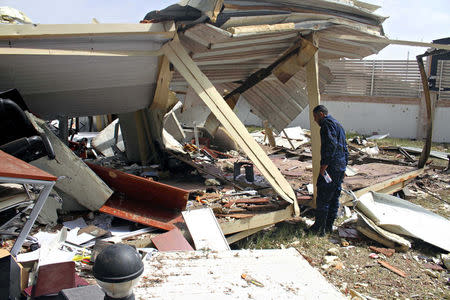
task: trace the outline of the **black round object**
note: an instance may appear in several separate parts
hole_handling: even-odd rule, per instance
[[[93,269],[93,276],[97,279],[104,282],[115,283],[129,281],[138,277],[144,272],[144,266],[141,260],[140,256],[134,248],[128,245],[122,244],[115,244],[105,248],[96,258]]]

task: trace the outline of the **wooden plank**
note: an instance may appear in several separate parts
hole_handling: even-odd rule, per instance
[[[245,127],[224,100],[209,80],[201,71],[195,63],[189,56],[183,47],[178,41],[174,40],[164,45],[163,49],[168,58],[177,69],[214,114],[231,136],[238,144],[275,190],[284,200],[294,204],[296,214],[300,214],[294,191],[288,182],[249,133]]]
[[[212,12],[212,16],[210,16],[211,22],[215,23],[217,19],[217,18],[221,11],[223,6],[224,0],[216,0],[216,2],[214,8]]]
[[[291,205],[284,209],[268,213],[260,214],[256,215],[251,218],[231,221],[220,223],[223,233],[226,235],[260,227],[265,226],[271,225],[285,220],[291,218],[293,213],[293,206]]]
[[[300,39],[296,44],[284,53],[288,53],[294,47],[301,47],[296,54],[291,56],[287,59],[274,68],[273,73],[282,83],[285,83],[293,76],[313,58],[318,49],[313,43],[305,39]]]
[[[169,96],[169,89],[171,78],[172,80],[173,73],[170,69],[170,63],[167,57],[163,55],[160,59],[159,66],[159,70],[156,89],[154,95],[153,100],[149,108],[150,109],[166,109],[167,107]]]
[[[260,231],[267,227],[266,225],[264,226],[263,226],[255,228],[248,230],[243,231],[230,236],[226,238],[228,243],[231,245],[232,244],[247,237]]]
[[[204,127],[207,131],[209,133],[213,136],[215,135],[220,125],[220,123],[217,119],[213,113],[210,113],[205,122]],[[237,93],[227,99],[226,102],[231,109],[234,109],[240,97],[240,93]]]
[[[96,36],[134,34],[145,35],[159,35],[168,38],[172,38],[177,31],[166,31],[166,24],[162,23],[149,23],[145,24],[34,24],[14,25],[0,26],[0,39],[21,38],[61,37],[62,36]]]
[[[316,200],[317,192],[316,188],[317,180],[319,175],[320,167],[320,162],[321,158],[320,153],[321,144],[320,133],[320,128],[316,122],[314,121],[313,110],[316,106],[320,104],[319,78],[318,57],[318,52],[315,52],[314,58],[309,61],[306,65],[306,79],[307,91],[309,102],[309,113],[311,133],[311,150],[312,154],[313,176],[313,183],[314,193],[312,203],[312,207],[316,208]],[[314,45],[314,46],[318,47],[318,36],[314,34],[307,37]]]
[[[432,136],[433,122],[433,114],[431,101],[430,90],[428,84],[428,78],[425,69],[423,61],[422,56],[417,56],[417,62],[419,67],[421,78],[423,90],[423,94],[425,99],[425,105],[427,113],[426,116],[426,128],[425,130],[426,134],[426,138],[424,146],[421,154],[419,160],[418,165],[419,169],[424,167],[429,157],[431,149]]]
[[[269,144],[273,149],[276,145],[275,140],[272,130],[269,126],[269,124],[268,120],[264,120],[263,124],[264,126],[265,138],[266,136],[269,142]]]
[[[238,35],[241,36],[245,35],[264,34],[281,32],[290,31],[295,31],[295,24],[293,23],[282,23],[278,24],[274,24],[252,25],[247,25],[245,26],[231,27],[226,30],[228,31],[234,35]]]

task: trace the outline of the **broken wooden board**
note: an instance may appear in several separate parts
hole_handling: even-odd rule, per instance
[[[299,209],[293,189],[256,142],[250,135],[245,127],[233,112],[206,76],[202,72],[188,54],[177,39],[163,45],[163,50],[165,54],[194,90],[211,110],[212,112],[252,161],[258,168],[274,189],[285,201],[294,204],[294,208],[295,214],[299,214]]]
[[[244,299],[346,299],[343,295],[303,258],[299,252],[293,248],[287,249],[255,250],[241,250],[213,252],[209,251],[179,252],[164,252],[156,253],[152,259],[144,261],[144,272],[137,285],[134,289],[135,299]],[[242,274],[247,274],[263,284],[263,287],[257,286],[241,278]]]
[[[113,192],[102,180],[53,133],[43,120],[36,117],[30,113],[26,112],[27,116],[37,131],[46,135],[53,147],[55,154],[55,159],[51,160],[47,157],[43,157],[29,163],[58,177],[62,177],[56,183],[54,188],[57,192],[61,191],[66,195],[74,199],[80,204],[93,211],[98,210],[112,194]]]
[[[257,214],[250,218],[241,219],[237,220],[229,221],[220,220],[220,225],[224,234],[226,235],[239,232],[256,228],[271,225],[283,221],[292,217],[293,211],[293,206],[291,205],[286,208],[282,210],[273,211],[273,212]]]

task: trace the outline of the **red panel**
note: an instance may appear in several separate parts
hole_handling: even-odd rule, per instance
[[[188,191],[157,182],[141,177],[104,167],[88,163],[88,166],[110,186],[115,192],[100,209],[100,211],[109,214],[138,223],[159,228],[166,230],[171,230],[175,228],[173,224],[179,221],[180,212],[185,209],[189,195]]]
[[[131,199],[159,208],[165,208],[171,210],[184,210],[186,206],[189,195],[189,191],[174,187],[141,177],[129,174],[123,172],[89,163],[87,164],[110,188],[117,192],[125,194],[127,199]]]
[[[151,239],[154,244],[159,251],[192,251],[194,250],[185,238],[182,233],[178,228],[176,228],[170,231],[159,235]]]
[[[30,179],[50,181],[56,181],[58,178],[42,170],[23,161],[0,150],[0,177],[10,177],[15,178]]]
[[[128,198],[124,195],[114,193],[108,200],[99,210],[101,212],[116,216],[120,218],[146,225],[166,230],[171,230],[175,228],[174,223],[181,213],[176,210],[170,210],[152,207],[146,201],[138,201]]]

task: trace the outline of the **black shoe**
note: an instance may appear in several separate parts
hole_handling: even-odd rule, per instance
[[[335,218],[327,218],[325,225],[324,230],[326,234],[331,234],[333,231],[333,223],[334,225]]]
[[[318,212],[316,212],[315,222],[312,226],[305,230],[306,233],[309,234],[316,235],[322,237],[325,235],[326,218],[324,213]]]

